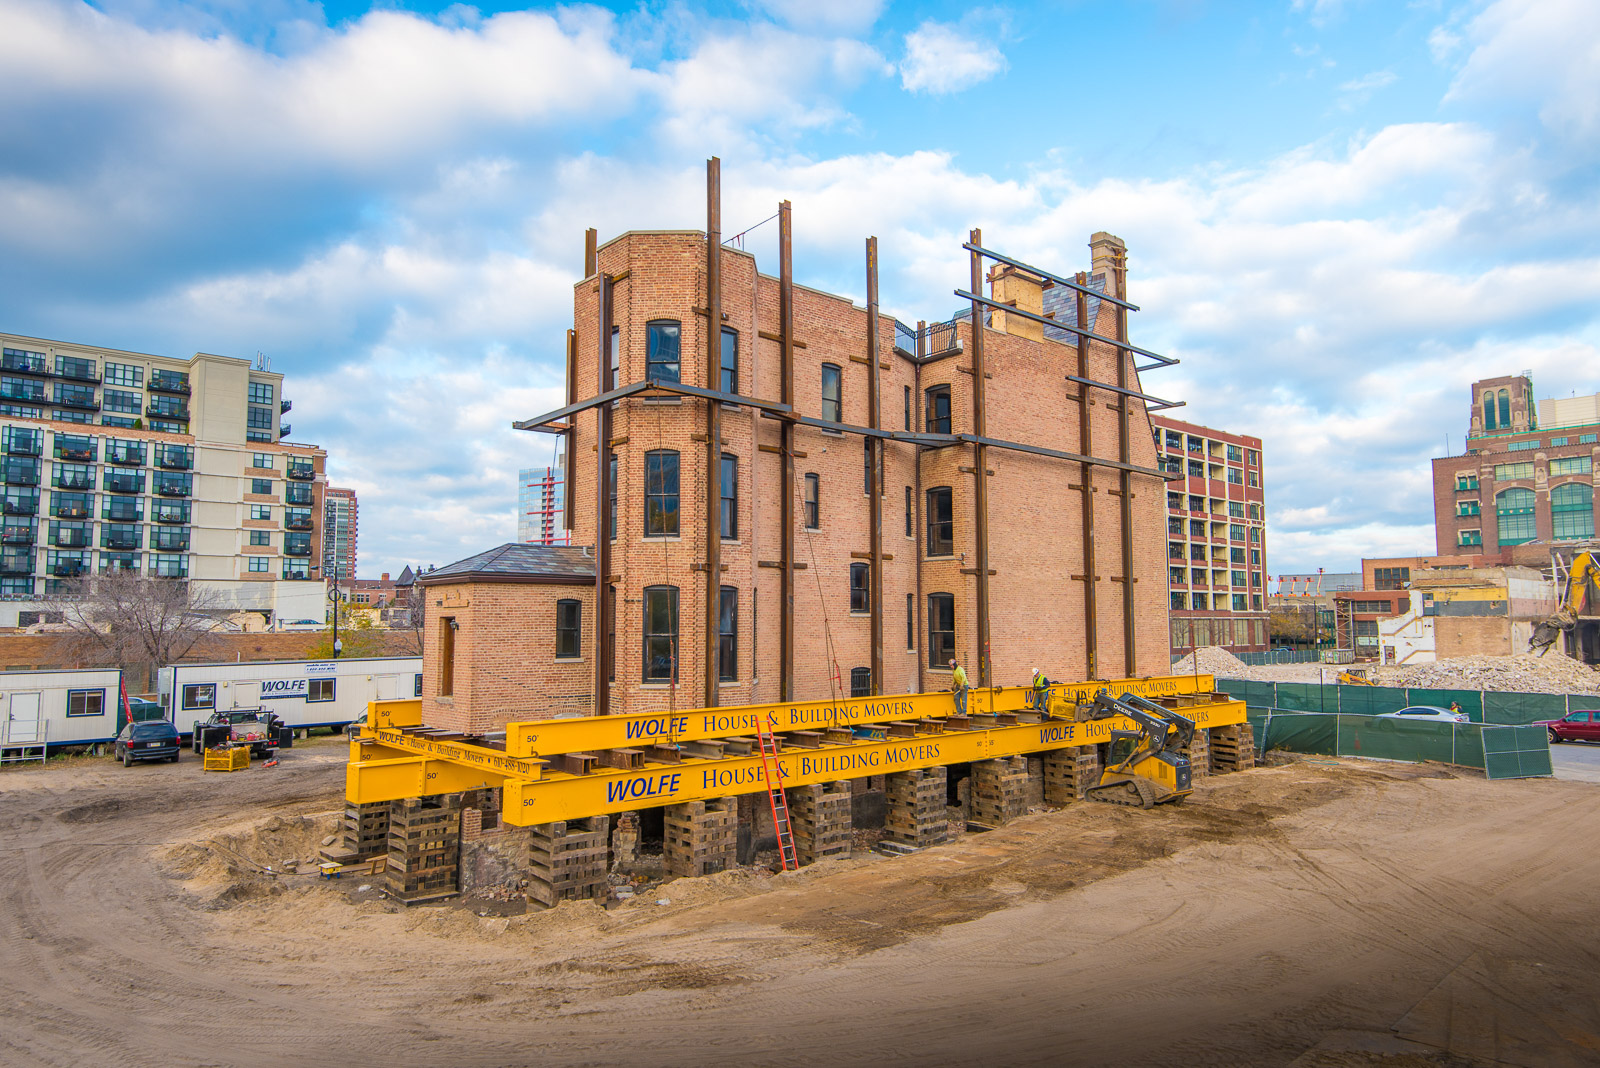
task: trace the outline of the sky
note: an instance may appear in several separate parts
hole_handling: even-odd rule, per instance
[[[1089,234],[1107,229],[1128,243],[1132,341],[1183,361],[1143,379],[1148,392],[1187,401],[1173,416],[1264,439],[1269,573],[1353,570],[1361,557],[1433,552],[1430,458],[1461,451],[1472,380],[1531,370],[1537,397],[1600,391],[1600,4],[1592,0],[1139,0],[974,6],[825,0],[541,6],[225,0],[0,0],[0,331],[166,355],[266,356],[285,377],[294,439],[327,447],[329,480],[360,495],[360,575],[452,561],[514,538],[518,468],[551,463],[553,438],[510,430],[510,423],[562,404],[564,341],[587,226],[606,239],[628,229],[703,228],[705,158],[722,158],[725,232],[738,232],[794,202],[797,281],[864,300],[863,238],[879,237],[882,309],[908,322],[949,317],[968,269],[960,244],[975,225],[990,246],[1061,273],[1087,268]],[[773,224],[747,239],[765,270],[776,272]]]

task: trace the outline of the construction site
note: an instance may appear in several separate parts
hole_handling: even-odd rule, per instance
[[[1093,233],[1087,270],[1026,263],[968,234],[954,316],[905,324],[879,311],[877,240],[863,246],[865,305],[795,283],[791,205],[779,204],[776,275],[724,239],[720,163],[710,160],[705,230],[588,234],[566,342],[566,405],[517,422],[517,429],[559,436],[565,464],[561,545],[499,545],[418,577],[426,612],[416,695],[373,700],[347,734],[298,744],[271,775],[209,775],[193,764],[143,788],[99,766],[56,766],[0,778],[0,821],[9,840],[5,1063],[701,1064],[711,1057],[761,1063],[1071,1063],[1524,1066],[1600,1063],[1599,941],[1589,912],[1600,861],[1571,845],[1600,831],[1585,784],[1496,772],[1506,755],[1477,723],[1477,761],[1427,758],[1263,747],[1247,669],[1205,650],[1174,666],[1168,622],[1166,492],[1149,413],[1178,406],[1144,380],[1176,361],[1131,342],[1127,247],[1111,233]]]

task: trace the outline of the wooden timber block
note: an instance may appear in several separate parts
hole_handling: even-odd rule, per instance
[[[1247,723],[1222,727],[1210,728],[1211,771],[1223,773],[1247,770],[1255,766],[1255,757],[1252,726]]]
[[[1099,782],[1101,772],[1096,745],[1087,745],[1043,752],[1044,799],[1047,804],[1064,805],[1085,797],[1087,788]]]
[[[667,806],[664,815],[664,855],[668,873],[681,876],[705,875],[724,870],[736,864],[737,824],[737,808],[735,798],[722,798],[717,800],[685,802]]]
[[[1207,777],[1211,770],[1211,756],[1208,732],[1203,729],[1195,729],[1189,744],[1181,750],[1189,758],[1192,780]]]

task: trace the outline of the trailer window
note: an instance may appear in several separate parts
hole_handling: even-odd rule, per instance
[[[420,698],[423,691],[423,677],[422,673],[416,673],[414,679],[414,696]]]
[[[215,707],[215,683],[206,684],[190,684],[182,687],[182,705],[185,710],[206,709],[211,709]]]
[[[73,717],[99,716],[104,714],[104,689],[97,690],[68,690],[67,716]]]
[[[332,702],[335,698],[335,679],[310,679],[308,683],[307,703],[320,702]]]

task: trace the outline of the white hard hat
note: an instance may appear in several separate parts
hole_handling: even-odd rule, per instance
[[[1036,667],[1030,669],[1032,673],[1037,674],[1040,670]]]

